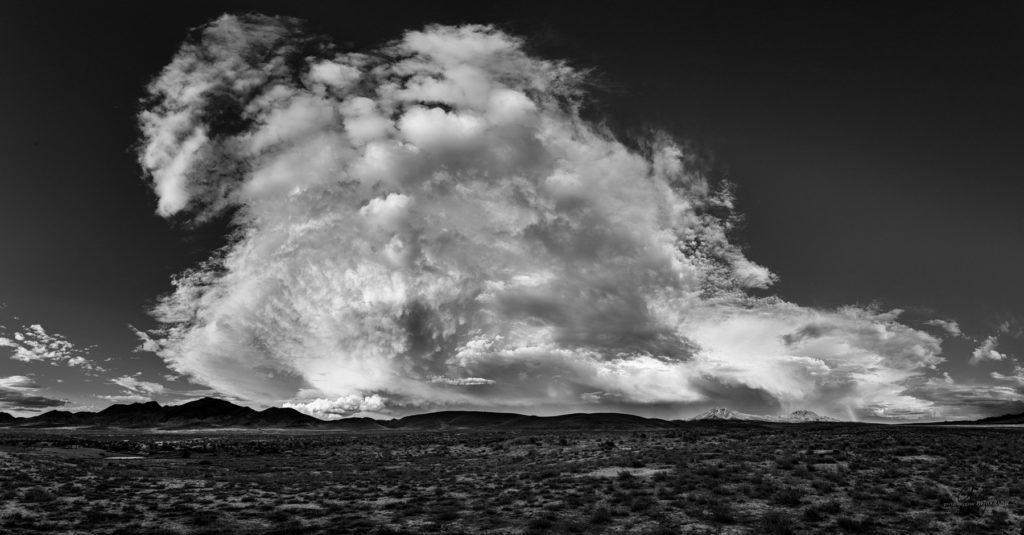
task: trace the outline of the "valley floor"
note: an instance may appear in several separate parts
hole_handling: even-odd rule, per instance
[[[920,427],[835,424],[791,425],[696,423],[680,429],[646,431],[526,431],[260,432],[141,433],[137,432],[3,429],[0,438],[0,533],[78,534],[351,533],[760,533],[1021,533],[1024,522],[1024,432],[1017,429]]]

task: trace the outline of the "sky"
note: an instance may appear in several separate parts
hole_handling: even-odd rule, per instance
[[[0,23],[4,135],[0,176],[0,410],[27,417],[45,410],[97,410],[110,404],[150,400],[174,404],[210,394],[253,406],[289,406],[320,417],[391,416],[453,408],[543,413],[614,411],[680,419],[717,406],[764,415],[806,409],[852,421],[960,420],[1024,410],[1024,259],[1019,147],[1024,139],[1024,9],[1013,2],[969,3],[691,2],[671,10],[657,3],[594,2],[583,12],[571,3],[479,2],[431,6],[408,2],[349,3],[211,2],[156,10],[128,2],[91,5],[33,2],[14,5]]]

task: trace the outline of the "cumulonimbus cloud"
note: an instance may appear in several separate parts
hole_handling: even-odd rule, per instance
[[[152,84],[140,121],[143,137],[140,161],[151,179],[161,215],[200,223],[217,214],[230,213],[236,229],[230,244],[203,264],[180,275],[152,312],[164,327],[145,340],[175,370],[232,396],[332,415],[445,406],[528,409],[541,413],[590,406],[675,409],[730,402],[764,404],[773,409],[808,407],[841,416],[928,414],[931,402],[906,394],[905,383],[941,363],[938,338],[899,323],[895,312],[852,307],[829,311],[809,309],[774,298],[750,298],[746,289],[770,287],[775,275],[747,258],[728,238],[736,220],[731,192],[696,171],[693,155],[662,135],[633,151],[602,128],[580,118],[581,74],[564,63],[528,56],[522,40],[487,26],[430,26],[368,53],[341,53],[326,40],[304,33],[297,21],[258,16],[225,16],[197,31]]]

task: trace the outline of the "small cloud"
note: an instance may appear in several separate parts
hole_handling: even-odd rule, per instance
[[[133,350],[136,352],[150,352],[155,353],[160,350],[160,344],[147,333],[136,328],[133,325],[129,324],[129,328],[142,343]]]
[[[13,389],[21,390],[22,389],[35,389],[40,387],[35,380],[29,377],[20,375],[6,377],[0,378],[0,388]]]
[[[998,343],[996,336],[989,336],[972,352],[972,356],[970,360],[970,364],[977,364],[985,360],[1000,361],[1006,359],[1006,354],[1000,352],[996,350]]]
[[[950,335],[956,337],[965,337],[957,321],[952,320],[934,319],[926,322],[927,325],[939,327],[946,331]]]
[[[97,397],[107,400],[113,403],[125,404],[130,403],[142,403],[151,401],[151,398],[141,395],[130,394],[126,395],[102,395]]]
[[[440,376],[431,377],[430,383],[435,384],[444,384],[456,386],[471,386],[495,384],[495,381],[489,379],[477,377],[459,378],[453,378]]]
[[[6,347],[14,350],[10,358],[24,362],[45,362],[56,365],[61,363],[86,369],[91,371],[102,370],[91,363],[86,357],[92,347],[83,348],[75,345],[64,336],[60,334],[47,332],[40,324],[33,324],[16,331],[9,337],[0,337],[0,347]]]
[[[157,394],[164,393],[166,389],[164,386],[158,383],[141,380],[134,377],[125,375],[111,380],[111,383],[118,385],[135,394]]]
[[[1024,336],[1024,328],[1016,318],[1012,318],[1003,321],[998,325],[997,329],[1000,334],[1006,335],[1015,338],[1019,338]]]

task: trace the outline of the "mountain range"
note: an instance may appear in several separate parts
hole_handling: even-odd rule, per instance
[[[713,408],[693,418],[692,420],[711,420],[765,422],[778,423],[800,423],[823,422],[840,422],[840,420],[831,417],[818,415],[817,413],[807,410],[797,410],[787,415],[780,416],[762,415],[754,415],[735,411],[725,408]]]
[[[54,410],[31,417],[20,418],[0,411],[0,427],[15,428],[46,428],[63,427],[86,428],[182,429],[199,428],[304,428],[308,429],[366,431],[395,429],[414,430],[459,429],[547,429],[556,430],[643,429],[669,429],[692,423],[735,422],[739,423],[768,424],[841,423],[836,419],[807,410],[798,410],[782,416],[748,414],[725,408],[714,408],[688,420],[668,420],[617,413],[577,413],[546,417],[508,413],[472,411],[444,411],[414,415],[396,419],[381,420],[365,417],[353,417],[334,420],[323,420],[289,408],[270,408],[259,411],[224,400],[207,397],[179,405],[164,406],[154,401],[144,403],[114,404],[98,412],[74,412]],[[992,425],[1024,424],[1024,412],[969,421],[924,423],[915,425],[967,424]]]
[[[322,420],[290,408],[270,408],[259,411],[224,400],[207,397],[179,405],[164,406],[154,401],[144,403],[114,404],[98,412],[73,412],[54,410],[33,417],[19,418],[0,412],[0,427],[31,428],[63,427],[184,429],[189,428],[288,428],[368,430],[402,429],[411,430],[498,428],[511,429],[535,428],[579,430],[614,429],[665,429],[679,426],[684,420],[666,420],[619,413],[578,413],[546,417],[508,413],[469,411],[445,411],[414,415],[396,419],[384,420],[362,417]],[[752,415],[717,407],[700,415],[690,421],[742,421],[770,423],[838,422],[832,418],[820,416],[810,411],[797,411],[782,417]]]

